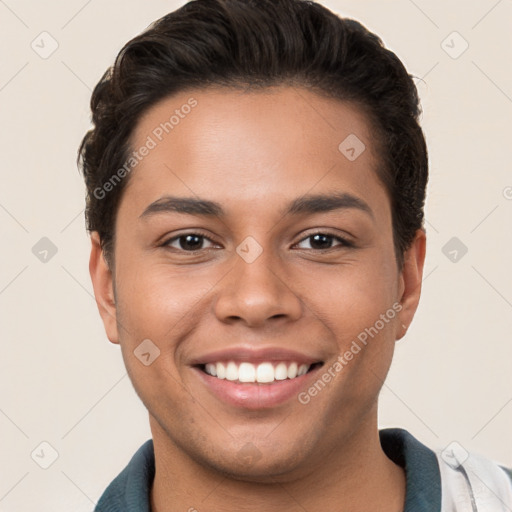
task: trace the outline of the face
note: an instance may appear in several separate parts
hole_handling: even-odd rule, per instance
[[[321,97],[308,90],[282,87],[255,92],[215,89],[185,91],[157,104],[138,122],[131,148],[149,147],[131,173],[119,207],[115,228],[115,271],[111,274],[102,257],[97,239],[94,235],[90,268],[96,295],[109,340],[121,345],[124,360],[135,389],[149,411],[154,439],[165,440],[179,453],[203,465],[234,476],[253,480],[303,473],[345,446],[345,442],[376,430],[376,400],[392,358],[395,341],[403,335],[417,307],[424,254],[424,235],[419,232],[399,270],[394,252],[390,200],[376,173],[379,157],[371,129],[362,113],[355,106]]]

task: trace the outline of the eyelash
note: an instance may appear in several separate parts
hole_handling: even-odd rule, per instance
[[[305,249],[317,252],[325,252],[333,250],[337,247],[346,248],[352,248],[356,246],[353,243],[344,238],[327,231],[320,230],[307,235],[294,245],[296,245],[316,235],[323,235],[341,243],[336,246],[323,249]],[[173,249],[183,253],[196,254],[203,249],[198,249],[189,251],[179,248],[170,247],[171,243],[187,236],[195,236],[207,240],[213,244],[217,244],[211,238],[200,232],[190,231],[171,238],[161,244],[162,247]]]

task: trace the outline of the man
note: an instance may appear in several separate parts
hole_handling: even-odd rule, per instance
[[[80,160],[88,191],[86,215],[92,243],[90,269],[95,295],[109,341],[119,344],[133,386],[148,410],[152,436],[100,498],[96,511],[306,511],[394,512],[511,510],[512,487],[506,471],[490,461],[456,452],[436,454],[402,429],[377,430],[377,399],[392,360],[395,341],[403,337],[419,304],[426,241],[422,216],[428,172],[427,151],[418,119],[420,111],[416,87],[397,57],[359,23],[338,17],[317,3],[296,0],[197,0],[162,18],[127,44],[94,91],[91,103],[94,126],[81,143]]]

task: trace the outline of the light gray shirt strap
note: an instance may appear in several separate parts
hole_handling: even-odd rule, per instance
[[[449,447],[443,450],[434,450],[438,459],[441,477],[442,504],[441,512],[512,512],[512,482],[503,469],[496,463],[477,454],[469,453],[457,442],[453,442]]]

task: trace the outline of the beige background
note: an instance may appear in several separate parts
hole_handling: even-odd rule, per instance
[[[84,186],[75,164],[77,145],[89,125],[88,104],[92,88],[125,42],[157,18],[184,3],[175,1],[109,0],[34,1],[0,0],[0,65],[1,155],[0,221],[1,225],[0,308],[1,349],[0,366],[0,511],[84,512],[92,509],[103,490],[150,434],[145,411],[126,376],[119,349],[107,341],[94,301],[88,271],[88,245],[83,218]],[[430,152],[431,170],[427,208],[428,252],[423,294],[419,312],[406,338],[398,344],[395,360],[381,396],[380,426],[403,426],[430,447],[444,447],[456,439],[462,446],[512,466],[512,271],[512,149],[510,124],[512,111],[512,1],[377,0],[327,1],[322,3],[344,16],[354,17],[381,36],[417,78],[424,110],[423,121]],[[42,263],[31,250],[43,236],[51,240],[58,252]],[[453,236],[469,250],[454,263],[445,254],[454,248],[443,248]],[[52,450],[41,442],[48,442],[59,456],[46,471],[39,465],[51,462]],[[39,55],[52,49],[53,40],[59,47],[46,60]],[[468,49],[456,58],[466,42]]]

